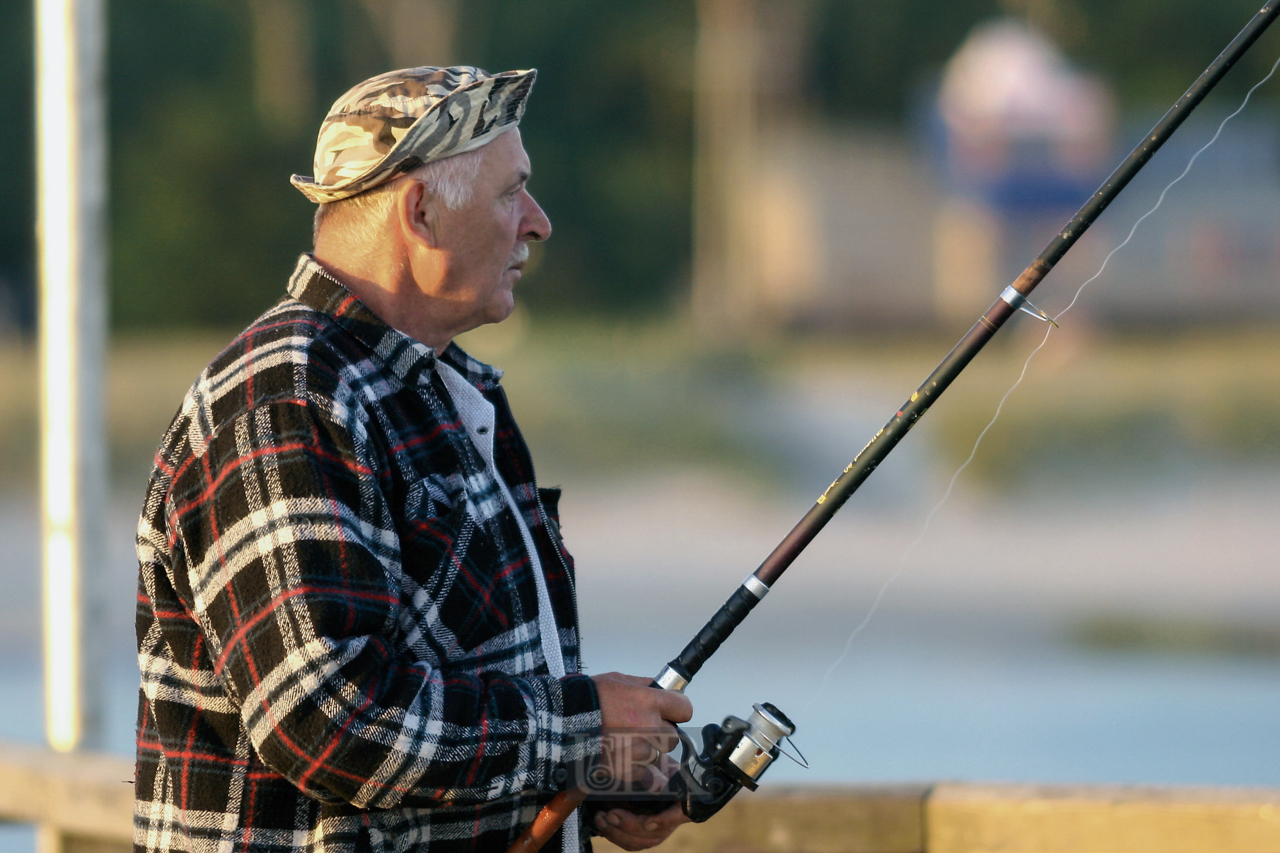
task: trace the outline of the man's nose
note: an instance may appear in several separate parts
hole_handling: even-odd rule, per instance
[[[528,241],[540,241],[545,240],[551,235],[552,227],[548,217],[533,197],[527,190],[524,194],[526,199],[526,209],[524,213],[522,224],[522,236]]]

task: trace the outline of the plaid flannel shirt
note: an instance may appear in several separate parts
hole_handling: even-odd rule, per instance
[[[599,752],[600,712],[594,685],[580,670],[572,565],[554,520],[558,491],[536,489],[531,459],[498,383],[500,373],[451,346],[441,355],[496,405],[495,462],[533,536],[548,586],[568,676],[552,678],[540,648],[535,580],[516,519],[470,439],[434,366],[436,353],[382,322],[304,255],[289,284],[289,296],[238,337],[197,379],[162,442],[149,483],[137,541],[140,566],[137,624],[142,679],[138,722],[135,836],[137,850],[212,853],[397,853],[429,846],[432,851],[503,850],[555,792],[562,765]]]

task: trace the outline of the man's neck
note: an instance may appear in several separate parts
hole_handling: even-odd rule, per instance
[[[452,341],[453,335],[432,329],[421,318],[401,309],[402,304],[415,304],[415,300],[405,300],[400,296],[404,288],[415,286],[411,283],[401,280],[411,276],[407,271],[408,264],[386,264],[381,271],[374,265],[355,265],[336,262],[318,250],[313,256],[327,274],[347,289],[381,320],[398,331],[432,348],[437,353],[442,353]]]

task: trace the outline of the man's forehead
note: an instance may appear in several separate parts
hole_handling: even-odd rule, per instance
[[[512,129],[488,144],[485,160],[503,180],[510,179],[526,180],[531,174],[532,170],[530,157],[524,147],[518,129]]]

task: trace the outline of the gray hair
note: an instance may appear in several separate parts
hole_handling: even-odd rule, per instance
[[[318,240],[322,224],[326,222],[340,223],[355,245],[371,245],[377,240],[391,209],[400,180],[393,180],[352,197],[318,205],[313,222],[313,243]],[[411,172],[406,176],[425,183],[428,193],[441,201],[448,210],[457,210],[471,201],[484,152],[483,147],[428,163]]]

